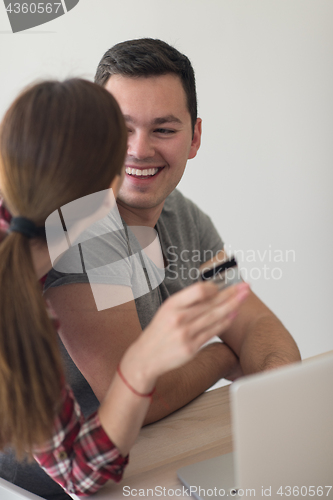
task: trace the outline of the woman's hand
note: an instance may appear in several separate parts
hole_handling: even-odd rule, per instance
[[[205,342],[215,335],[219,334],[230,325],[241,303],[247,297],[249,287],[245,284],[236,285],[219,292],[217,286],[211,283],[198,283],[170,297],[161,307],[149,325],[142,333],[140,337],[127,349],[120,363],[121,374],[117,373],[98,411],[101,423],[110,438],[124,457],[127,454],[134,442],[141,427],[150,403],[150,397],[142,397],[149,394],[154,387],[159,376],[190,361]]]
[[[170,297],[161,307],[151,322],[136,342],[132,344],[126,352],[121,362],[121,370],[130,384],[142,393],[149,392],[155,384],[159,376],[186,363],[192,359],[203,344],[209,339],[227,329],[236,315],[241,303],[247,296],[249,292],[249,286],[244,283],[230,287],[220,292],[214,283],[197,283]]]

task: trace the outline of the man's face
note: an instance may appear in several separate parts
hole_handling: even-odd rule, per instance
[[[183,174],[187,160],[195,156],[200,145],[201,133],[201,119],[197,121],[192,139],[191,117],[186,104],[186,95],[180,80],[176,75],[168,74],[163,76],[134,78],[117,75],[110,76],[105,88],[113,94],[119,104],[126,121],[128,132],[128,147],[127,156],[125,161],[126,173],[124,181],[118,195],[119,203],[135,209],[151,209],[163,206],[164,200],[172,192],[179,182]]]

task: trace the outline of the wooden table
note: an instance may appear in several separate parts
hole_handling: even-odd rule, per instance
[[[229,402],[229,387],[228,386],[205,393],[181,409],[160,421],[143,428],[130,454],[130,462],[127,468],[122,482],[118,485],[110,482],[96,494],[89,498],[96,500],[116,500],[135,497],[136,489],[138,498],[169,498],[173,496],[167,494],[168,489],[182,489],[182,483],[178,480],[177,471],[180,467],[232,451],[232,444]],[[151,491],[147,493],[148,487],[154,490],[157,486],[166,488],[165,492],[161,489],[162,495],[153,495]],[[190,497],[175,494],[174,498],[188,498]],[[145,497],[140,494],[139,489],[145,490]],[[124,496],[123,492],[132,493]]]
[[[232,442],[229,401],[229,385],[203,394],[181,409],[160,421],[145,427],[141,430],[137,441],[130,454],[130,463],[127,468],[122,482],[118,485],[110,481],[96,494],[88,500],[117,500],[129,498],[178,498],[182,499],[191,497],[185,495],[167,494],[168,489],[181,491],[183,487],[177,476],[177,470],[184,466],[223,454],[232,452]],[[165,495],[163,489],[161,495],[153,495],[152,491],[147,492],[148,487],[155,491],[156,486],[166,488]],[[330,355],[332,351],[314,357]],[[145,496],[140,493],[140,489],[144,490]],[[124,491],[133,493],[125,496]]]

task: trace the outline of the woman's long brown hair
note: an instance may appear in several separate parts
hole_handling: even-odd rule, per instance
[[[90,82],[79,79],[72,79],[64,82],[50,81],[34,85],[19,96],[6,113],[0,128],[0,187],[7,206],[13,214],[23,216],[42,226],[49,215],[62,206],[81,197],[108,188],[116,175],[121,173],[126,151],[126,131],[124,121],[116,101],[105,89]],[[40,284],[37,280],[33,265],[29,240],[21,234],[12,231],[0,245],[0,450],[11,445],[19,457],[31,456],[33,446],[41,444],[51,436],[55,414],[59,410],[61,388],[64,378],[56,332],[47,314]]]

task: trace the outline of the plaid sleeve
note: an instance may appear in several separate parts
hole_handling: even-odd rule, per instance
[[[101,425],[97,412],[85,420],[70,388],[66,385],[63,390],[63,400],[60,414],[56,418],[53,436],[47,443],[34,449],[34,456],[36,460],[49,476],[58,483],[69,493],[83,496],[93,494],[110,479],[119,482],[122,478],[124,469],[128,462],[128,456],[124,458],[109,438]]]

